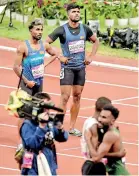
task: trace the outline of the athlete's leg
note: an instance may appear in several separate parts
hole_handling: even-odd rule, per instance
[[[74,129],[78,114],[79,113],[80,105],[81,94],[83,90],[83,86],[76,85],[74,86],[73,87],[73,94],[72,92],[73,98],[73,103],[71,107],[70,114],[71,112],[70,126],[70,130],[73,129]]]
[[[60,86],[61,92],[60,103],[59,107],[63,109],[64,111],[65,114],[66,112],[67,105],[71,92],[71,90],[72,86],[68,85],[62,85]]]
[[[66,113],[66,109],[67,103],[69,99],[71,92],[72,87],[74,78],[74,75],[72,70],[67,68],[64,69],[64,68],[61,69],[60,78],[60,87],[61,91],[60,104],[60,109],[61,107],[64,111],[64,113]]]
[[[82,69],[76,70],[75,69],[74,74],[73,91],[72,93],[73,97],[73,103],[71,107],[70,113],[71,113],[70,129],[70,134],[78,136],[81,136],[82,135],[80,131],[74,128],[75,126],[75,125],[78,115],[80,107],[80,101],[82,92],[84,87],[85,79],[85,68],[80,68]]]

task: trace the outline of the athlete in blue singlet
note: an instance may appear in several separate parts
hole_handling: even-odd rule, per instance
[[[72,3],[67,6],[68,22],[69,23],[64,24],[64,25],[57,28],[50,34],[46,40],[47,42],[51,43],[55,41],[58,37],[60,40],[60,42],[63,56],[62,61],[65,63],[61,63],[60,83],[61,89],[61,94],[60,107],[64,109],[65,113],[66,112],[66,108],[72,89],[73,103],[70,112],[71,113],[70,128],[69,133],[72,135],[76,136],[80,136],[82,135],[80,131],[76,129],[75,130],[75,125],[79,111],[80,105],[81,94],[83,90],[85,82],[85,67],[91,63],[95,55],[98,48],[98,43],[99,43],[96,37],[93,33],[91,29],[86,25],[79,23],[80,19],[80,7],[74,3]],[[90,41],[95,44],[93,44],[92,50],[91,54],[87,57],[85,52],[86,48],[85,45],[86,41]]]
[[[43,43],[41,39],[42,38],[43,28],[43,23],[41,19],[38,18],[34,20],[29,24],[29,28],[30,36],[31,36],[29,40],[25,40],[17,49],[17,55],[14,63],[14,67],[13,68],[17,76],[20,77],[21,75],[22,70],[23,68],[23,73],[21,83],[20,85],[21,89],[25,91],[29,94],[33,96],[35,94],[39,92],[42,92],[43,83],[44,71],[44,67],[55,60],[57,58],[57,54],[49,44],[50,43]],[[18,124],[18,131],[19,131],[23,121],[22,119],[19,119]],[[46,52],[52,56],[48,58],[44,62],[45,53]],[[19,135],[19,140],[20,138],[20,133]]]
[[[20,77],[21,73],[21,69],[20,66],[22,66],[23,71],[22,80],[20,85],[21,89],[25,90],[28,94],[33,95],[38,92],[42,92],[43,83],[44,69],[44,64],[45,66],[47,65],[51,62],[55,60],[57,56],[56,52],[55,52],[47,42],[43,43],[41,39],[42,38],[43,28],[43,23],[41,19],[37,18],[31,22],[29,26],[29,29],[31,36],[32,37],[28,40],[26,40],[18,47],[17,52],[17,56],[15,60],[14,66],[14,70],[18,77]],[[45,63],[44,62],[45,52],[46,52],[51,55],[51,57],[47,59]]]

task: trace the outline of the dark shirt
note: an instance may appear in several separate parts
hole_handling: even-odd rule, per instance
[[[50,34],[48,35],[54,42],[59,36],[60,42],[60,43],[64,44],[66,40],[66,36],[65,31],[63,26],[61,26],[57,28]],[[87,26],[88,25],[83,24],[84,30],[86,34],[86,38],[89,42],[90,40],[90,38],[93,34],[92,30]],[[70,27],[68,23],[67,24],[69,29],[72,35],[78,35],[80,31],[80,25],[76,28],[74,28]]]

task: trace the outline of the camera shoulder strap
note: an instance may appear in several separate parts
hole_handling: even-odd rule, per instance
[[[18,84],[17,88],[17,92],[18,92],[22,78],[23,72],[23,65],[22,67],[21,74],[20,75]],[[23,62],[23,57],[22,59],[21,66]]]

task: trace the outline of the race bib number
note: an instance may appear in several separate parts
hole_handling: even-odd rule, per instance
[[[42,64],[37,66],[36,66],[32,68],[32,72],[33,76],[35,79],[38,78],[43,77],[44,73],[44,65]]]
[[[31,152],[26,151],[24,155],[23,160],[22,168],[27,168],[31,169],[32,167],[33,157],[33,153]]]
[[[76,41],[70,42],[68,43],[69,49],[70,54],[82,52],[84,51],[84,40],[78,40],[80,41]]]
[[[63,79],[64,77],[64,68],[62,68],[60,72],[60,79]]]

